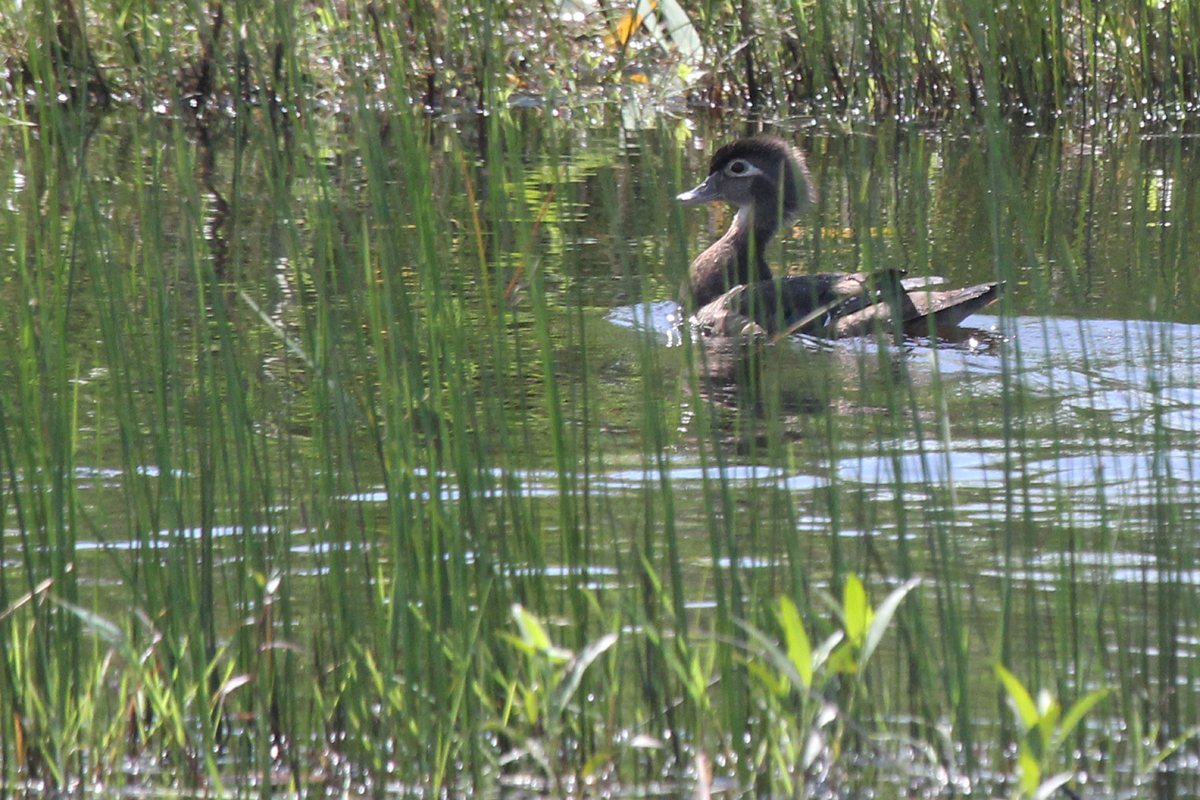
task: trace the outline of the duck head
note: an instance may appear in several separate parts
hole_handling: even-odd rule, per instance
[[[764,256],[765,248],[780,226],[791,222],[815,202],[815,193],[803,156],[797,148],[781,139],[767,135],[740,139],[722,147],[711,158],[708,176],[694,188],[677,196],[678,200],[687,206],[713,202],[727,202],[737,207],[738,212],[728,232],[693,261],[690,272],[690,287],[694,307],[702,306],[731,288],[757,280],[770,280],[772,275]]]

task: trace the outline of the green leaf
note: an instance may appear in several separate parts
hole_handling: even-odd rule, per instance
[[[747,670],[762,682],[769,692],[778,697],[786,696],[791,691],[791,682],[784,677],[775,673],[758,660],[751,660],[746,663]]]
[[[1109,688],[1102,688],[1093,691],[1076,701],[1067,712],[1063,719],[1056,738],[1056,747],[1068,737],[1086,714],[1098,703],[1107,697],[1110,692]]]
[[[1024,795],[1031,795],[1035,793],[1041,782],[1041,768],[1037,761],[1026,748],[1022,747],[1017,763],[1019,780],[1019,784]]]
[[[512,614],[519,628],[522,639],[527,646],[542,654],[547,656],[556,663],[564,663],[572,657],[572,651],[555,646],[540,621],[517,603],[512,605]]]
[[[538,700],[538,692],[532,689],[522,690],[523,708],[527,724],[534,725],[540,720],[540,714]]]
[[[124,650],[128,649],[128,643],[124,633],[116,624],[101,616],[85,608],[57,598],[52,598],[56,604],[78,617],[83,624],[101,638],[113,645],[120,647]]]
[[[588,778],[597,774],[600,768],[612,760],[615,754],[610,750],[600,750],[588,759],[580,773],[582,778]]]
[[[705,694],[708,684],[708,679],[702,667],[698,653],[693,653],[690,665],[690,680],[692,696],[696,698],[700,698]]]
[[[858,672],[858,665],[855,659],[855,651],[853,646],[847,641],[843,641],[841,646],[837,647],[830,656],[828,660],[828,668],[834,672],[845,674],[854,674]]]
[[[865,669],[866,664],[881,640],[899,605],[911,590],[921,583],[921,579],[915,577],[908,580],[891,592],[880,605],[873,615],[868,628],[859,661],[859,669]]]
[[[1061,706],[1048,690],[1041,689],[1038,696],[1038,729],[1044,756],[1048,754],[1056,725],[1061,715]]]
[[[514,603],[511,608],[512,615],[518,626],[523,641],[530,647],[536,650],[548,650],[552,645],[548,635],[540,622],[519,603]]]
[[[567,665],[565,677],[557,686],[552,696],[551,703],[551,710],[557,715],[564,711],[571,698],[580,685],[584,671],[602,654],[619,640],[617,635],[611,633],[603,636],[585,646],[583,650]]]
[[[1178,737],[1169,741],[1150,757],[1142,767],[1138,778],[1147,778],[1160,768],[1162,764],[1189,740],[1200,736],[1200,726],[1193,726]]]
[[[674,648],[666,648],[663,652],[663,656],[667,663],[675,673],[688,691],[690,697],[701,706],[707,703],[707,682],[704,676],[698,657],[693,654],[681,654],[689,659],[685,664],[680,654],[676,653]]]
[[[676,46],[685,63],[693,67],[699,67],[703,61],[703,49],[699,35],[686,11],[677,0],[658,0],[657,6],[663,17],[668,36]]]
[[[1039,785],[1033,794],[1034,800],[1050,800],[1058,791],[1062,787],[1069,782],[1072,776],[1070,772],[1063,772],[1054,775],[1048,778]]]
[[[795,604],[790,598],[782,595],[779,599],[778,617],[784,635],[787,657],[799,676],[803,688],[807,689],[811,688],[813,673],[813,656],[810,642]]]
[[[869,624],[869,617],[870,611],[863,585],[856,575],[850,574],[846,579],[843,594],[843,615],[847,636],[855,646],[861,647],[864,641],[865,633]]]
[[[806,772],[815,764],[818,758],[825,750],[825,738],[818,728],[814,728],[809,731],[801,757],[801,765]]]
[[[773,640],[760,630],[748,623],[738,619],[736,623],[749,634],[750,638],[756,641],[762,649],[762,653],[775,667],[781,674],[781,678],[773,678],[779,680],[799,686],[803,686],[803,681],[796,667],[780,647]],[[751,661],[747,663],[752,665],[756,662]]]
[[[507,632],[500,632],[499,637],[527,655],[534,655],[537,651],[523,639]]]
[[[835,631],[813,652],[812,661],[814,670],[823,667],[830,659],[831,655],[834,651],[845,639],[845,634],[841,631]]]
[[[1025,731],[1032,729],[1038,723],[1039,717],[1036,705],[1026,689],[1017,678],[1000,664],[995,664],[994,669],[999,679],[1004,686],[1013,707]]]

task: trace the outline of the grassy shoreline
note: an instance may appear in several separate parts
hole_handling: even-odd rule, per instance
[[[1187,122],[1200,98],[1200,11],[1187,4],[1053,2],[1010,4],[1001,9],[977,0],[943,0],[920,8],[908,2],[742,0],[735,4],[664,2],[661,7],[611,6],[572,2],[559,6],[430,3],[417,7],[348,2],[292,6],[215,2],[206,7],[129,2],[100,5],[49,1],[18,6],[1,27],[9,99],[69,98],[98,106],[131,102],[146,109],[163,102],[193,107],[250,103],[283,120],[322,106],[345,109],[358,96],[397,99],[396,108],[419,108],[435,114],[469,115],[510,105],[553,108],[586,119],[588,103],[605,103],[622,91],[639,92],[645,101],[670,107],[681,97],[694,109],[734,110],[753,119],[828,114],[935,124],[963,116],[984,119],[989,109],[1017,122],[1048,124],[1066,114],[1092,124],[1114,116],[1140,119],[1141,125],[1168,132]]]

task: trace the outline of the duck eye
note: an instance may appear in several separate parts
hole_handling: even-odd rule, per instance
[[[750,170],[749,164],[745,161],[740,159],[732,162],[727,166],[727,173],[734,176],[741,176],[747,174]]]

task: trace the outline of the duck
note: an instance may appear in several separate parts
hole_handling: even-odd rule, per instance
[[[988,282],[957,289],[939,289],[946,281],[938,276],[907,278],[900,268],[856,273],[829,272],[775,277],[764,255],[776,233],[814,205],[817,195],[802,152],[791,143],[770,135],[756,135],[727,143],[714,152],[704,181],[675,198],[685,206],[724,202],[737,209],[728,231],[693,260],[680,302],[692,312],[692,324],[706,334],[768,336],[776,339],[797,332],[831,339],[865,335],[882,329],[913,336],[928,335],[937,328],[957,326],[966,318],[1000,298],[1003,282]]]

